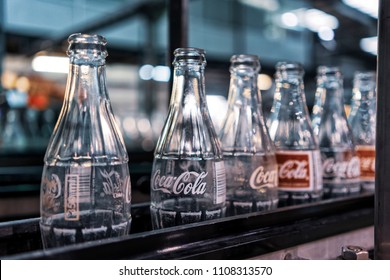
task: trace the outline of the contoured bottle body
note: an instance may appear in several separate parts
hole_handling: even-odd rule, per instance
[[[278,204],[278,170],[274,148],[266,127],[261,107],[261,98],[257,83],[257,79],[260,66],[258,57],[253,55],[234,55],[231,59],[230,71],[231,75],[228,99],[228,110],[220,131],[220,135],[226,171],[227,185],[227,201],[228,213],[232,215],[262,211],[276,208]]]
[[[298,63],[292,62],[279,62],[276,66],[276,87],[273,105],[271,111],[269,129],[271,138],[276,148],[276,157],[278,165],[279,187],[279,206],[299,204],[321,200],[323,194],[322,175],[322,167],[319,148],[311,124],[304,93],[303,74],[304,74],[302,66]]]
[[[324,198],[332,198],[345,196],[360,193],[360,162],[358,157],[356,156],[355,147],[352,131],[348,124],[344,108],[343,93],[343,81],[341,73],[338,67],[319,66],[318,70],[316,100],[315,104],[321,104],[313,110],[313,120],[314,132],[318,138],[321,154],[323,169]]]
[[[61,246],[112,237],[122,236],[128,234],[131,223],[131,186],[128,165],[128,157],[121,133],[116,124],[113,114],[105,83],[105,58],[107,54],[105,47],[106,41],[101,35],[74,34],[69,37],[69,44],[68,54],[70,58],[70,70],[62,110],[48,145],[44,160],[44,166],[41,185],[41,220],[40,224],[44,248]]]
[[[374,192],[375,188],[375,161],[376,153],[375,149],[376,133],[376,73],[369,71],[367,72],[356,72],[354,76],[353,95],[353,105],[348,119],[355,141],[356,146],[355,147],[356,153],[360,160],[360,179],[362,191],[367,192]]]
[[[175,51],[173,89],[167,118],[155,150],[151,181],[151,212],[153,229],[157,229],[219,218],[225,216],[226,185],[225,170],[221,148],[208,111],[204,89],[205,52],[201,49],[191,48],[182,48]]]

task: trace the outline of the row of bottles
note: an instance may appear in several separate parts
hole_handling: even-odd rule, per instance
[[[375,73],[356,73],[352,111],[348,121],[344,107],[342,74],[338,67],[319,66],[318,71],[315,104],[311,118],[306,104],[303,79],[304,71],[299,63],[281,62],[276,65],[276,88],[270,116],[266,125],[261,108],[261,96],[257,86],[257,78],[260,68],[258,56],[249,55],[236,55],[231,58],[230,71],[231,75],[228,99],[228,108],[219,136],[221,147],[215,141],[213,128],[210,121],[204,96],[204,66],[204,51],[197,49],[180,49],[175,56],[174,86],[168,118],[156,149],[151,186],[151,209],[154,228],[161,228],[219,217],[225,212],[229,215],[261,211],[283,206],[318,201],[324,198],[336,198],[360,193],[362,189],[373,192],[375,172]],[[226,181],[226,205],[221,204],[223,192],[221,187],[222,159],[224,164]]]
[[[317,136],[322,157],[324,186],[324,198],[337,197],[360,193],[362,186],[364,190],[374,191],[375,161],[375,92],[375,73],[356,73],[354,91],[351,114],[347,120],[343,104],[343,81],[342,74],[338,67],[328,67],[322,66],[318,68],[317,88],[312,118],[314,131]]]
[[[155,149],[150,188],[151,199],[150,210],[153,229],[163,228],[219,218],[230,215],[274,209],[279,206],[296,204],[319,200],[323,197],[332,197],[360,192],[360,171],[367,163],[357,157],[376,154],[370,153],[375,135],[375,85],[359,79],[363,89],[356,90],[349,122],[362,130],[356,134],[363,139],[357,149],[344,111],[342,99],[342,79],[340,71],[333,67],[320,67],[318,73],[318,87],[312,121],[309,116],[304,94],[302,66],[296,63],[281,62],[276,65],[276,90],[271,114],[267,124],[261,108],[261,96],[257,84],[260,65],[258,57],[253,55],[236,55],[231,57],[228,110],[219,135],[215,131],[208,111],[204,86],[205,50],[194,48],[179,48],[174,53],[174,72],[172,93],[166,121]],[[105,84],[106,39],[98,35],[74,34],[69,37],[70,68],[63,107],[46,152],[41,187],[41,232],[45,248],[128,234],[131,222],[131,190],[128,157],[121,133],[116,125]],[[366,190],[372,182],[372,173],[364,171]]]
[[[16,74],[8,72],[2,76],[2,84],[5,85],[3,89],[0,93],[0,150],[7,152],[13,151],[38,150],[44,148],[52,132],[55,121],[55,113],[52,108],[48,108],[49,102],[48,97],[35,93],[30,88],[31,86],[29,78],[23,76],[18,78]]]

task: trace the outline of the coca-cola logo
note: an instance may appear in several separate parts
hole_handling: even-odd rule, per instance
[[[267,187],[269,188],[276,187],[277,183],[278,175],[276,170],[271,170],[265,171],[263,166],[260,166],[254,170],[251,175],[249,183],[251,188],[254,189],[259,189]]]
[[[355,178],[360,176],[360,162],[358,157],[353,157],[348,161],[336,161],[336,159],[332,157],[324,160],[323,165],[323,177],[326,178],[334,177],[347,178]]]
[[[308,162],[306,161],[292,160],[287,160],[280,166],[279,173],[279,179],[298,180],[304,180],[308,181],[310,179],[308,169]]]
[[[200,173],[192,171],[187,171],[178,176],[179,177],[160,175],[161,171],[157,170],[154,174],[152,178],[152,191],[160,191],[165,193],[178,195],[180,194],[189,195],[187,194],[196,195],[201,195],[205,193],[207,187],[206,182],[202,181],[208,176],[208,172],[202,172]]]

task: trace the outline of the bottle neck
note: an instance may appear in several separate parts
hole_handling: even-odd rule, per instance
[[[375,72],[357,72],[354,77],[353,92],[353,100],[369,101],[373,99],[376,99],[376,76]]]
[[[304,92],[304,88],[302,75],[288,75],[285,77],[281,76],[277,76],[276,85],[276,90],[274,96],[274,103],[271,112],[270,123],[269,128],[270,136],[273,141],[277,149],[300,149],[307,150],[318,149],[318,147],[313,132],[310,120]]]
[[[175,66],[174,71],[173,86],[173,90],[171,100],[171,105],[178,106],[183,106],[194,105],[196,104],[201,107],[205,105],[204,76],[204,67],[201,65],[187,65],[183,66]]]
[[[100,63],[97,65],[93,63],[87,64],[78,63],[73,61],[70,65],[70,69],[68,78],[67,83],[67,88],[65,92],[65,100],[69,102],[75,102],[81,105],[87,106],[91,105],[99,99],[107,99],[106,87],[105,82],[105,65]]]
[[[353,100],[355,101],[368,102],[376,99],[375,87],[370,86],[372,87],[366,86],[367,87],[361,86],[355,86],[354,90],[353,91]]]
[[[254,105],[255,104],[259,104],[261,101],[257,85],[257,73],[253,73],[250,75],[241,75],[232,70],[231,75],[229,91],[229,106],[241,106],[241,107]]]
[[[323,101],[323,107],[326,107],[330,111],[334,112],[339,111],[343,115],[345,115],[344,107],[343,92],[343,83],[342,79],[334,76],[320,76],[317,80],[317,98]]]
[[[306,101],[304,93],[304,86],[303,79],[301,75],[279,75],[276,81],[276,92],[275,97],[277,102],[281,102],[283,104],[287,106],[287,108],[294,107],[294,110],[290,111],[294,114],[297,112],[306,113]]]

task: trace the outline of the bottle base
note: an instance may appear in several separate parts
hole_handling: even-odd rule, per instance
[[[124,236],[128,234],[130,229],[131,220],[124,220],[123,215],[107,210],[98,210],[92,216],[90,211],[80,212],[80,219],[77,221],[66,221],[64,218],[64,214],[57,214],[50,217],[50,222],[46,223],[41,222],[40,227],[43,246],[44,249],[58,247],[80,243],[103,239],[114,237]]]
[[[274,199],[276,200],[258,201],[252,201],[246,200],[248,201],[238,200],[227,200],[227,215],[230,216],[234,216],[236,215],[252,213],[276,209],[278,205],[278,199]]]
[[[287,206],[298,205],[312,202],[316,202],[322,200],[323,196],[323,192],[322,191],[316,192],[287,192],[283,191],[282,193],[280,190],[279,195],[279,200],[278,207],[283,207]]]
[[[359,182],[358,184],[344,185],[330,185],[324,184],[323,189],[324,187],[324,199],[336,198],[349,196],[353,195],[357,195],[361,193],[361,187]]]
[[[374,193],[375,191],[375,182],[362,182],[361,184],[361,188],[362,192],[371,193],[369,192]]]
[[[206,207],[211,203],[207,200],[197,200],[190,198],[183,198],[179,199],[173,199],[165,200],[161,207],[159,206],[151,205],[150,208],[153,229],[158,229],[181,225],[216,219],[220,218],[225,217],[226,213],[226,208],[223,204],[223,206]]]

